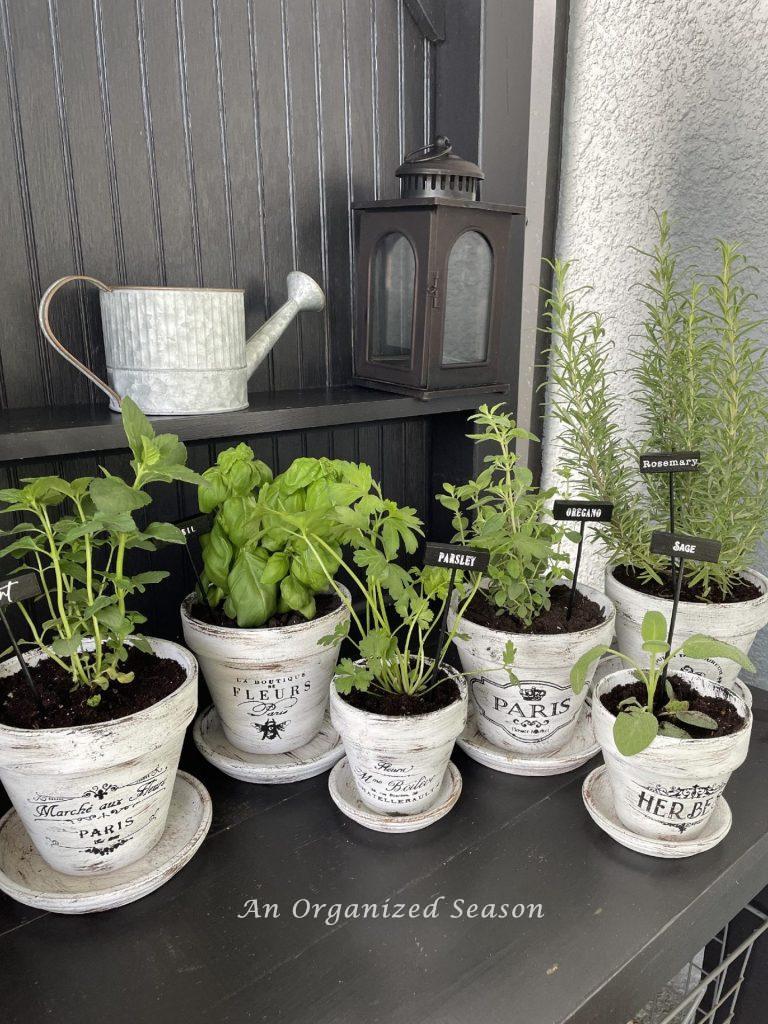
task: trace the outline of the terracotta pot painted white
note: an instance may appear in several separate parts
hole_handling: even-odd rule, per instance
[[[680,601],[677,614],[673,642],[677,645],[693,634],[700,633],[729,643],[748,653],[758,631],[768,623],[768,578],[753,570],[745,571],[743,575],[762,590],[761,596],[751,601],[726,603],[711,603]],[[659,610],[669,622],[672,605],[671,599],[651,596],[626,586],[615,578],[612,565],[606,571],[606,593],[616,607],[616,637],[618,650],[637,661],[643,662],[641,626],[645,613],[650,610]],[[739,665],[727,659],[692,659],[679,656],[672,663],[672,671],[687,670],[700,673],[723,685],[729,685],[738,675]]]
[[[98,724],[37,730],[13,728],[0,724],[0,779],[42,859],[55,870],[70,875],[97,875],[117,871],[143,858],[158,842],[164,833],[185,731],[197,709],[197,664],[190,652],[170,641],[148,638],[157,656],[172,659],[183,667],[187,679],[177,690],[152,706],[125,717]],[[18,662],[12,658],[0,663],[0,677],[18,672]],[[39,650],[26,655],[29,664],[36,664],[43,656]]]
[[[610,644],[614,631],[615,609],[605,594],[579,582],[577,590],[601,607],[605,615],[605,622],[580,632],[553,635],[517,634],[489,628],[464,618],[454,641],[459,653],[463,670],[471,674],[471,690],[478,730],[494,746],[529,757],[549,756],[566,746],[573,737],[588,690],[586,684],[579,695],[573,693],[570,683],[570,670],[579,657],[597,644]],[[521,685],[512,684],[503,666],[503,652],[510,639],[516,645],[516,654],[513,670]],[[448,616],[451,629],[455,616],[453,608]],[[587,681],[591,681],[596,663]]]
[[[190,611],[194,595],[189,595],[181,606],[181,613],[185,642],[197,657],[220,719],[226,739],[238,750],[254,754],[280,754],[295,750],[310,742],[321,730],[328,703],[328,689],[338,660],[339,646],[321,646],[319,641],[334,631],[337,625],[349,619],[349,612],[343,604],[328,614],[293,626],[245,629],[214,626],[193,618]]]
[[[378,813],[408,815],[418,814],[431,806],[438,797],[455,741],[466,725],[467,711],[467,686],[462,677],[448,666],[444,666],[444,671],[456,680],[462,698],[436,711],[414,716],[391,716],[376,714],[355,708],[342,699],[332,682],[330,688],[330,711],[332,724],[342,738],[357,790],[364,804]]]
[[[594,690],[592,710],[596,737],[602,749],[614,797],[615,809],[620,821],[634,833],[653,839],[688,841],[701,834],[710,819],[718,797],[723,792],[732,772],[743,763],[747,755],[752,725],[752,714],[745,701],[734,692],[697,673],[683,673],[701,694],[727,699],[745,720],[745,726],[731,735],[706,739],[679,739],[671,737],[658,737],[643,751],[628,758],[617,750],[613,737],[614,716],[602,705],[601,697],[620,685],[634,681],[633,672],[627,669],[608,675],[597,683]]]

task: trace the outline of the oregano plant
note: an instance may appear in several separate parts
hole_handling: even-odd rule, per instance
[[[584,498],[614,503],[613,521],[597,530],[612,562],[634,567],[642,580],[664,583],[669,574],[668,560],[648,550],[652,531],[668,528],[668,497],[665,477],[639,474],[638,457],[642,451],[700,450],[702,464],[696,473],[680,474],[676,482],[675,529],[690,535],[714,537],[723,545],[718,563],[688,562],[685,566],[685,582],[706,597],[727,595],[754,559],[756,548],[768,528],[768,460],[764,449],[768,423],[768,351],[760,334],[763,323],[754,313],[749,280],[755,272],[736,244],[716,242],[719,269],[710,279],[681,267],[680,255],[673,248],[668,217],[660,215],[658,243],[647,253],[649,279],[642,284],[643,344],[629,368],[632,398],[640,410],[640,430],[630,438],[622,425],[622,389],[617,388],[610,341],[602,317],[585,303],[589,289],[570,288],[571,262],[556,260],[553,264],[553,285],[546,302],[550,350],[551,414],[560,421],[560,467],[570,473]]]
[[[555,493],[554,489],[542,491],[534,487],[532,472],[518,460],[514,447],[518,439],[539,440],[534,435],[519,427],[501,403],[491,407],[484,405],[469,419],[479,430],[467,436],[486,451],[483,468],[476,478],[462,485],[444,484],[444,493],[436,499],[452,513],[454,541],[489,552],[490,557],[485,594],[499,615],[506,611],[516,616],[524,626],[529,626],[538,613],[549,609],[554,585],[572,578],[562,543],[566,537],[577,541],[579,535],[552,522],[548,514],[548,503]]]
[[[92,691],[87,703],[95,707],[111,683],[131,683],[133,676],[121,668],[128,655],[128,643],[151,654],[148,642],[137,630],[147,619],[130,606],[132,597],[168,577],[166,571],[152,570],[130,575],[125,560],[132,550],[153,551],[161,544],[184,543],[183,533],[173,524],[156,522],[140,527],[135,516],[152,503],[147,488],[151,483],[198,482],[200,477],[186,466],[187,450],[174,434],[157,435],[148,420],[129,397],[122,402],[122,423],[131,452],[132,480],[126,481],[101,468],[101,475],[68,481],[54,475],[22,479],[20,487],[0,489],[1,514],[20,514],[21,520],[1,534],[8,541],[0,552],[0,557],[15,559],[14,573],[34,571],[40,580],[42,617],[35,616],[22,604],[18,604],[31,636],[20,642],[38,648],[69,675],[74,687],[84,687]]]
[[[647,665],[641,665],[630,657],[606,645],[597,645],[585,653],[572,668],[570,675],[571,686],[577,695],[583,689],[591,667],[602,655],[609,654],[618,657],[633,670],[634,676],[644,687],[646,698],[644,703],[631,696],[621,701],[613,730],[616,747],[623,755],[632,756],[647,748],[658,735],[686,739],[692,738],[686,727],[715,731],[719,724],[705,713],[690,708],[690,702],[678,698],[670,681],[665,681],[665,702],[659,711],[655,710],[657,690],[665,669],[678,654],[694,659],[728,658],[749,671],[754,671],[754,666],[747,656],[733,645],[700,634],[692,635],[674,649],[667,641],[667,622],[661,611],[649,610],[645,615],[641,626],[642,650],[649,655]]]

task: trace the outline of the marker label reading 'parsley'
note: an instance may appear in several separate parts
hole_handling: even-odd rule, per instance
[[[424,555],[424,564],[452,569],[460,569],[483,572],[487,569],[489,562],[489,553],[455,544],[432,542],[427,542]]]
[[[38,577],[34,572],[22,575],[0,581],[0,606],[4,606],[34,597],[41,593]]]

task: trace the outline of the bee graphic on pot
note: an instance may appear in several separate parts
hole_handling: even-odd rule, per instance
[[[257,724],[261,732],[261,738],[265,740],[273,740],[279,738],[280,734],[286,727],[287,723],[277,723],[274,718],[268,718],[265,722]]]

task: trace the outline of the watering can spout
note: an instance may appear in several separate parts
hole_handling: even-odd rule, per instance
[[[325,305],[325,296],[319,285],[309,276],[299,271],[291,271],[287,277],[287,287],[288,299],[248,340],[246,344],[247,375],[249,379],[284,332],[300,311],[322,311]]]

